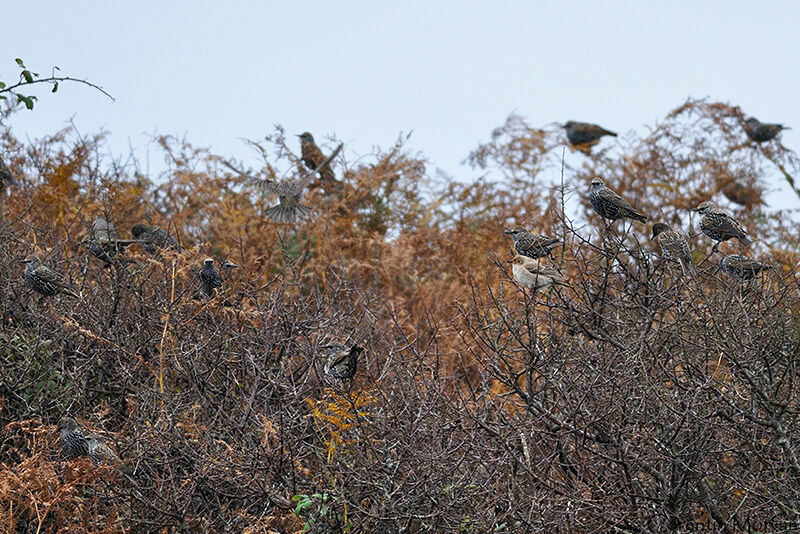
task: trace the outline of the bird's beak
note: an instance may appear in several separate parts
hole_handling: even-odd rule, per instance
[[[296,137],[302,137],[302,135],[300,134],[295,134]]]
[[[699,212],[700,210],[699,208],[695,208],[691,210],[694,212]]]
[[[506,263],[513,263],[514,259],[509,259],[511,260],[506,260]]]
[[[508,229],[504,229],[503,232],[505,234],[511,234],[512,232],[512,230]]]
[[[18,260],[19,263],[27,263],[27,259],[21,259],[23,260]]]

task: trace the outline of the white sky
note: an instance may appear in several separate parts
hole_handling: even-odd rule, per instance
[[[574,119],[595,122],[618,132],[640,131],[691,96],[731,102],[764,121],[781,122],[796,128],[783,133],[783,143],[800,151],[800,111],[797,95],[800,78],[800,1],[614,2],[341,1],[337,2],[293,1],[31,1],[3,7],[0,22],[0,80],[15,81],[19,71],[12,59],[22,57],[31,69],[44,74],[57,64],[64,74],[95,81],[116,97],[115,103],[87,87],[64,84],[56,95],[41,90],[35,111],[15,113],[10,124],[18,137],[45,135],[65,126],[71,116],[83,135],[104,127],[111,133],[110,148],[117,154],[127,154],[129,140],[143,162],[149,155],[152,169],[162,166],[158,149],[148,145],[152,133],[184,135],[194,144],[259,165],[257,158],[239,138],[261,138],[280,122],[290,134],[310,130],[319,140],[332,133],[347,143],[350,153],[366,153],[376,144],[387,149],[402,131],[414,130],[410,145],[451,176],[466,180],[478,174],[459,162],[514,110],[538,125]],[[800,207],[797,197],[772,195],[767,201],[774,207]]]

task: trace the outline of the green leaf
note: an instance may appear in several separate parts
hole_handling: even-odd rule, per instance
[[[57,81],[55,82],[53,82],[53,86],[52,93],[56,93],[58,89],[59,85]]]
[[[6,84],[4,82],[0,81],[0,89],[5,88],[6,86]]]
[[[18,65],[23,68],[25,68],[25,66],[22,59],[20,58],[16,58],[15,60]]]
[[[30,71],[26,69],[22,71],[22,75],[28,83],[33,83],[33,77]]]
[[[26,96],[18,94],[17,93],[18,100],[24,102],[26,107],[28,110],[32,110],[34,106],[34,102],[37,98],[34,96]]]

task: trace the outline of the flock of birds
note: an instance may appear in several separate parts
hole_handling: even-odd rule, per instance
[[[299,177],[280,181],[264,180],[265,188],[278,197],[278,204],[264,213],[277,222],[291,223],[310,215],[311,208],[301,204],[301,195],[318,174],[321,187],[328,191],[341,187],[331,167],[331,162],[341,149],[342,145],[326,158],[309,132],[299,135],[301,146],[301,159],[309,171]],[[131,229],[132,239],[122,239],[113,223],[104,216],[95,219],[89,236],[79,243],[106,264],[117,266],[131,260],[122,254],[127,246],[136,243],[153,256],[160,257],[160,251],[171,250],[180,254],[184,249],[174,235],[160,227],[145,223],[136,223]],[[513,276],[522,288],[537,290],[558,284],[566,284],[566,280],[559,271],[540,261],[564,243],[559,239],[530,232],[520,226],[503,231],[512,238],[515,257],[511,260]],[[119,458],[98,433],[84,431],[72,417],[64,417],[59,424],[60,443],[67,457],[89,456],[94,463],[119,463]],[[703,202],[693,210],[702,214],[699,228],[717,244],[735,238],[743,247],[752,243],[748,233],[736,219],[710,202]],[[28,286],[43,297],[62,294],[81,299],[79,291],[62,276],[42,263],[35,253],[20,261],[25,264],[24,279]],[[601,178],[593,178],[588,196],[593,209],[605,220],[631,219],[645,223],[649,218],[604,184]],[[658,242],[665,258],[679,262],[684,273],[694,271],[691,251],[685,236],[664,223],[655,223],[652,228],[652,238]],[[356,373],[358,356],[365,350],[357,345],[332,344],[320,347],[327,355],[324,371],[333,377],[342,380],[352,379]],[[595,124],[570,121],[563,125],[568,141],[576,147],[592,146],[603,137],[618,135]],[[771,267],[748,257],[733,254],[722,257],[720,268],[728,274],[746,280]],[[197,273],[202,295],[210,297],[224,284],[212,258],[206,258]],[[786,128],[782,125],[763,123],[751,117],[745,121],[743,126],[748,138],[759,143],[771,140]],[[19,185],[10,171],[0,158],[0,187]],[[236,264],[227,260],[222,263],[224,269],[237,268]],[[243,176],[248,176],[227,163],[225,164]]]
[[[541,258],[548,257],[552,250],[563,244],[560,239],[530,232],[523,227],[517,226],[503,231],[512,238],[516,256],[511,260],[513,277],[523,288],[536,290],[556,285],[566,285],[566,279],[558,270],[541,262]],[[735,218],[709,201],[705,201],[692,210],[702,215],[700,222],[701,231],[715,241],[714,251],[721,242],[736,238],[743,247],[753,243],[747,232]],[[646,224],[648,217],[604,184],[602,178],[593,178],[588,196],[594,211],[605,220],[632,219]],[[657,241],[666,259],[679,262],[684,273],[695,271],[687,237],[664,223],[655,223],[652,228],[652,238]],[[575,147],[586,147],[597,143],[603,136],[617,136],[617,134],[598,125],[584,122],[568,121],[563,126],[568,140]],[[753,279],[757,274],[773,267],[739,254],[724,255],[719,264],[721,269],[729,275],[745,280]],[[743,130],[751,140],[760,143],[772,140],[786,127],[781,124],[763,123],[754,118],[749,118],[743,122]]]

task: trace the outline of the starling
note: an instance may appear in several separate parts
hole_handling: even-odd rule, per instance
[[[544,257],[549,255],[553,249],[563,244],[561,240],[557,238],[552,238],[548,236],[529,232],[524,228],[520,226],[516,226],[512,228],[504,230],[503,233],[511,235],[516,253],[534,259]]]
[[[782,130],[790,128],[781,124],[767,123],[762,123],[755,118],[749,118],[744,123],[744,129],[748,137],[752,140],[761,143],[774,139]]]
[[[760,204],[764,204],[760,194],[756,189],[749,187],[734,179],[730,179],[721,186],[720,190],[729,201],[742,206],[749,210],[755,205]]]
[[[312,174],[319,172],[323,186],[336,183],[335,176],[330,165],[330,158],[326,158],[319,147],[317,146],[311,133],[305,132],[298,135],[301,142],[301,156],[303,162]]]
[[[632,218],[644,223],[647,219],[647,216],[638,211],[630,204],[613,191],[604,185],[603,180],[597,177],[592,180],[589,196],[590,201],[594,209],[602,218],[612,220],[623,218]]]
[[[576,146],[596,143],[602,137],[607,135],[617,137],[616,133],[605,129],[595,124],[571,121],[571,119],[562,126],[565,130],[569,143]]]
[[[13,175],[10,170],[6,165],[4,161],[0,157],[0,192],[6,185],[13,186],[18,185]]]
[[[729,275],[740,278],[744,280],[751,280],[759,273],[764,270],[772,269],[771,265],[764,264],[750,258],[736,254],[724,256],[720,262],[721,269]]]
[[[356,372],[357,368],[357,358],[365,349],[355,344],[349,349],[340,344],[335,344],[320,347],[329,354],[324,369],[325,372],[338,379],[352,379]]]
[[[714,240],[720,242],[728,240],[733,238],[737,238],[741,245],[747,246],[752,242],[750,238],[738,221],[722,210],[715,207],[713,203],[707,201],[700,204],[693,210],[702,214],[700,225],[701,231]]]
[[[278,196],[279,204],[266,210],[265,213],[273,220],[280,223],[291,223],[305,218],[310,214],[311,208],[300,203],[301,196],[304,189],[313,178],[314,174],[310,172],[301,179],[287,179],[280,182],[268,181],[265,186],[269,192]]]
[[[60,435],[60,442],[63,450],[67,458],[70,459],[89,454],[89,444],[86,438],[74,419],[70,417],[64,417],[60,420],[58,428]]]
[[[171,235],[160,227],[143,223],[138,223],[132,226],[131,231],[134,238],[139,241],[143,249],[147,252],[153,255],[158,255],[158,249],[168,248],[179,253],[183,252],[182,247],[175,237]]]
[[[111,464],[116,464],[120,462],[120,460],[116,453],[106,444],[103,437],[96,433],[88,433],[85,438],[88,448],[88,453],[95,466],[102,463]]]
[[[222,281],[216,269],[212,258],[206,258],[203,262],[202,268],[197,272],[201,282],[201,290],[204,295],[211,297],[216,289],[222,286]]]
[[[683,269],[691,271],[694,269],[690,249],[686,237],[682,234],[672,229],[669,225],[662,223],[655,223],[652,230],[653,234],[651,239],[656,239],[662,251],[663,256],[672,260],[678,261]]]
[[[102,216],[98,216],[94,221],[91,232],[88,238],[79,243],[88,248],[93,255],[107,264],[114,264],[117,254],[129,245],[140,241],[136,239],[130,240],[122,240],[114,224]]]
[[[43,296],[53,296],[59,293],[63,293],[76,298],[80,298],[76,291],[78,290],[74,286],[65,282],[62,276],[42,264],[38,257],[34,253],[20,262],[26,264],[24,275],[25,282],[35,291]]]
[[[527,289],[533,288],[535,290],[545,288],[554,284],[566,285],[566,280],[558,271],[552,268],[545,267],[539,260],[520,255],[516,255],[513,259],[508,261],[512,264],[512,270],[515,280],[523,287]]]
[[[278,196],[279,204],[266,210],[265,214],[275,221],[283,223],[295,222],[308,216],[312,209],[301,204],[300,200],[304,190],[314,178],[316,166],[299,178],[292,178],[277,182],[267,179],[265,186],[269,192]],[[343,145],[340,144],[331,155],[321,161],[322,165],[327,165],[340,151]],[[307,164],[304,147],[304,162]],[[314,145],[317,151],[320,150]],[[312,136],[306,133],[305,135]]]

